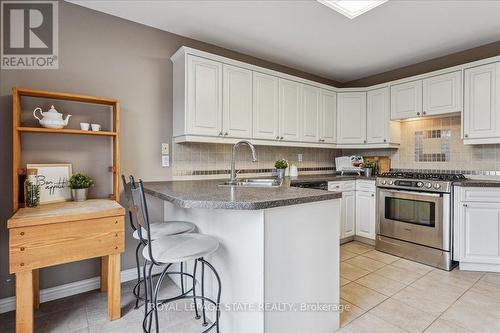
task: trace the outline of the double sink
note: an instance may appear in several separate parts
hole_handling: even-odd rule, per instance
[[[257,188],[266,187],[279,187],[282,185],[283,181],[282,179],[268,178],[269,179],[259,178],[250,178],[246,179],[240,179],[233,181],[229,181],[219,184],[219,186],[223,186],[244,187],[259,187]]]

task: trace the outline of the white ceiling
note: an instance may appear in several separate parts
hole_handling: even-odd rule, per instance
[[[236,0],[206,1],[168,1],[70,0],[70,2],[160,29],[206,42],[339,81],[348,81],[423,61],[488,43],[500,40],[500,0],[481,1],[477,0],[465,1],[414,1],[392,0],[352,20],[313,0],[251,1]]]

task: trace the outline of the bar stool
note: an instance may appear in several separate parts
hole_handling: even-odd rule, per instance
[[[164,236],[153,241],[151,237],[151,231],[146,200],[141,179],[136,185],[131,177],[132,204],[131,208],[132,214],[142,228],[139,228],[139,235],[142,241],[146,244],[142,252],[145,262],[143,269],[145,296],[145,314],[143,322],[143,332],[150,333],[154,316],[156,332],[159,333],[158,304],[163,304],[183,299],[193,299],[196,319],[200,318],[197,305],[197,300],[201,300],[201,308],[203,321],[202,326],[207,327],[202,333],[208,332],[215,327],[217,333],[219,332],[221,281],[216,269],[204,258],[218,250],[219,244],[217,239],[211,236],[193,233]],[[167,272],[172,264],[185,262],[194,259],[193,275],[182,271],[181,280],[186,277],[192,278],[192,295],[188,296],[184,294],[165,300],[158,300],[158,295],[163,281],[166,275],[180,272]],[[205,296],[205,265],[211,270],[217,281],[217,300]],[[215,320],[209,327],[206,318],[206,311],[205,302],[215,305]],[[201,296],[196,294],[196,275],[198,263],[201,263]],[[152,270],[155,266],[164,267],[154,288]],[[141,232],[146,230],[146,236]]]
[[[140,239],[138,227],[134,222],[133,214],[130,209],[132,206],[132,196],[130,183],[127,183],[124,175],[121,175],[123,184],[125,196],[127,201],[130,225],[133,231],[133,238],[139,241],[138,242],[135,253],[137,274],[137,282],[133,289],[133,293],[136,299],[135,306],[136,310],[139,306],[139,301],[145,299],[140,296],[140,289],[142,282],[140,267],[139,253],[141,246],[148,245]],[[155,222],[151,223],[151,240],[153,241],[161,237],[166,236],[184,233],[189,233],[194,231],[196,227],[193,223],[182,221],[163,221],[161,222]],[[182,282],[181,292],[185,293],[184,285]],[[181,272],[183,272],[184,263],[181,263]],[[142,228],[142,234],[145,235],[146,231]],[[131,182],[134,183],[133,177],[131,175]]]

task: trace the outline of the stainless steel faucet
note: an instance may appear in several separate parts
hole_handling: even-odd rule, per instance
[[[235,164],[237,148],[241,145],[248,145],[251,150],[252,154],[252,162],[257,162],[256,151],[254,145],[248,141],[244,140],[242,140],[233,145],[232,149],[231,170],[229,183],[235,183],[236,177]]]

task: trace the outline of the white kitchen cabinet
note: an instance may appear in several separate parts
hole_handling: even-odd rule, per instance
[[[320,122],[319,126],[320,130],[320,138],[321,142],[326,143],[336,143],[336,129],[337,107],[337,93],[323,89],[320,93],[320,103],[321,107],[320,116]]]
[[[356,223],[355,235],[374,240],[375,238],[376,210],[376,203],[375,192],[363,191],[356,191],[356,215],[355,219]]]
[[[465,72],[465,78],[463,124],[464,144],[500,143],[500,62],[480,66],[466,69]]]
[[[243,138],[250,138],[252,135],[252,75],[252,71],[242,68],[223,64],[223,136]]]
[[[337,141],[338,144],[361,144],[366,143],[366,92],[345,92],[337,94],[337,132],[338,136]]]
[[[500,203],[474,202],[462,202],[460,207],[459,224],[459,260],[461,264],[466,263],[494,265],[500,265]]]
[[[280,114],[279,112],[280,120],[280,140],[291,141],[300,141],[300,131],[301,111],[302,107],[301,100],[301,93],[302,85],[299,83],[291,80],[279,79],[279,104]]]
[[[279,139],[279,80],[277,77],[257,72],[253,72],[253,138],[273,140]]]
[[[315,87],[306,85],[302,85],[302,109],[301,124],[300,128],[301,132],[300,141],[305,142],[319,142],[319,126],[320,104],[320,89]]]
[[[187,134],[218,136],[222,131],[222,64],[218,62],[194,56],[187,56],[187,109],[186,114]]]
[[[400,129],[401,125],[400,122],[395,121],[391,121],[390,110],[390,91],[388,87],[367,91],[367,137],[366,139],[368,144],[386,144],[384,143],[396,144],[400,144]]]
[[[438,115],[442,115],[450,113],[462,112],[462,71],[456,71],[454,72],[448,73],[427,78],[423,80],[423,110],[422,115],[427,116]]]
[[[422,115],[422,80],[419,80],[391,86],[391,120],[395,120],[418,117]]]
[[[356,211],[356,198],[355,191],[347,191],[342,193],[341,206],[341,239],[353,236],[355,235]]]

